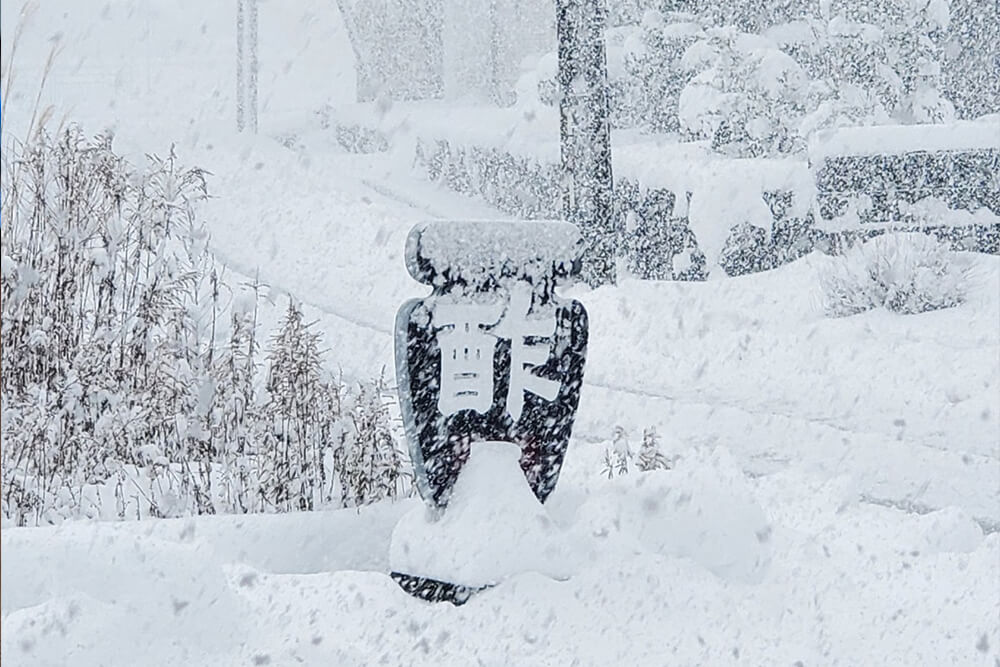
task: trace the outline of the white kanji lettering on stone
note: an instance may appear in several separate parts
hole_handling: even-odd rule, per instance
[[[525,283],[517,283],[512,287],[505,316],[492,332],[511,341],[511,356],[509,387],[506,399],[506,410],[515,422],[521,417],[524,401],[524,392],[528,391],[550,401],[555,400],[559,393],[560,382],[540,377],[534,374],[535,368],[548,362],[550,341],[555,332],[556,322],[553,312],[529,317],[531,302],[531,287]]]
[[[435,325],[438,329],[437,339],[441,352],[441,370],[438,409],[445,417],[463,410],[473,410],[481,414],[488,412],[493,403],[493,360],[497,338],[483,329],[494,325],[502,314],[503,304],[463,304],[437,303],[434,313]]]
[[[554,313],[529,315],[532,294],[530,284],[516,283],[511,290],[505,310],[502,304],[466,304],[438,303],[435,308],[434,317],[438,343],[441,350],[441,371],[438,409],[445,417],[463,410],[473,410],[483,415],[491,409],[494,389],[493,362],[496,343],[499,338],[510,340],[510,374],[505,408],[515,422],[523,414],[524,392],[528,391],[550,401],[556,400],[560,387],[560,382],[536,376],[534,370],[548,361],[550,342],[556,327]]]

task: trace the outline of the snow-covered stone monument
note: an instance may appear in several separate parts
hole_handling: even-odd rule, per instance
[[[563,222],[433,222],[413,228],[407,240],[406,263],[411,276],[432,288],[431,295],[404,303],[397,316],[395,332],[396,366],[400,403],[418,488],[426,504],[439,516],[445,512],[460,474],[475,448],[497,452],[497,443],[510,443],[522,473],[538,504],[545,501],[555,487],[569,441],[583,377],[588,332],[587,313],[579,302],[558,297],[554,288],[578,276],[583,242],[576,226]],[[440,595],[410,590],[429,599],[443,599]],[[491,460],[507,460],[501,452]]]

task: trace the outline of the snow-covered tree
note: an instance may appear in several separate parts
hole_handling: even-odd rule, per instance
[[[955,117],[954,107],[942,92],[941,61],[950,23],[949,0],[878,0],[872,3],[853,0],[823,0],[803,18],[770,27],[766,33],[805,66],[811,77],[822,84],[824,94],[805,124],[806,131],[815,127],[893,122],[900,123],[946,122]]]
[[[736,156],[756,156],[792,152],[803,145],[797,124],[805,113],[812,93],[808,76],[797,62],[766,38],[741,32],[732,27],[707,29],[706,37],[688,47],[681,60],[682,67],[695,74],[680,95],[679,118],[681,127],[693,137],[711,138],[713,147]]]
[[[276,510],[312,509],[319,503],[323,486],[323,456],[331,425],[340,415],[330,413],[327,401],[327,389],[323,384],[320,351],[320,337],[303,319],[301,307],[290,297],[286,314],[279,330],[271,339],[267,356],[268,367],[266,385],[268,399],[265,409],[267,425],[258,453],[262,456],[261,495]]]
[[[336,461],[340,485],[342,504],[346,506],[359,506],[385,499],[410,494],[412,476],[404,465],[404,455],[398,450],[391,423],[384,381],[381,377],[374,381],[359,383],[350,411],[350,427],[336,455]]]
[[[705,34],[693,15],[673,14],[666,16],[657,10],[646,10],[638,28],[631,31],[624,43],[623,65],[625,76],[621,86],[621,99],[615,101],[627,108],[627,112],[619,111],[618,115],[627,117],[636,125],[655,131],[676,131],[680,129],[678,118],[678,104],[682,90],[692,75],[681,66],[681,59],[686,48]]]

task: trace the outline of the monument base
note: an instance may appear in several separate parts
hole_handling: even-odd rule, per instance
[[[472,587],[451,583],[431,578],[391,571],[390,576],[404,591],[417,598],[429,602],[449,602],[456,606],[462,605],[470,599],[472,595],[486,589],[491,586]]]

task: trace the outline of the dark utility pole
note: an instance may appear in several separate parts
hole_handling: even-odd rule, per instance
[[[582,276],[587,283],[595,286],[615,282],[615,265],[617,242],[616,218],[613,213],[613,183],[610,144],[608,81],[604,34],[606,17],[603,0],[556,0],[559,69],[561,158],[564,217],[579,226],[587,247],[583,259]]]
[[[257,25],[258,17],[257,0],[237,0],[237,129],[241,132],[248,128],[252,133],[257,133],[258,117],[257,87],[258,65],[258,34]]]

